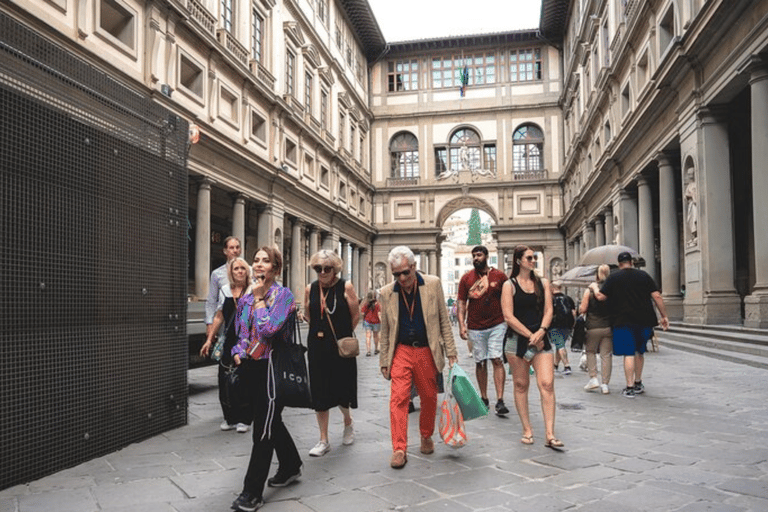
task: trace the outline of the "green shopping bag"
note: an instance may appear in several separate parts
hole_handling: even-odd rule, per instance
[[[454,363],[449,373],[449,381],[453,395],[458,404],[465,422],[488,414],[488,408],[483,402],[480,395],[473,385],[465,371],[459,367],[458,363]]]

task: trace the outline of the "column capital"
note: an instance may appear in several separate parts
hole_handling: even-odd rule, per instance
[[[697,116],[702,125],[717,124],[721,124],[727,122],[730,111],[726,105],[711,105],[709,106],[704,106],[698,109]]]
[[[660,152],[656,154],[655,159],[659,168],[664,167],[671,167],[672,163],[668,156],[663,152]]]
[[[742,74],[747,73],[750,75],[749,82],[750,86],[754,82],[768,79],[768,60],[764,57],[758,54],[752,54],[743,61],[737,69],[737,73]]]
[[[638,187],[645,187],[649,186],[649,182],[647,178],[643,175],[639,174],[635,179],[636,182]]]

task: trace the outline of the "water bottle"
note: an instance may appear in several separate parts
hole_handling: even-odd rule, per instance
[[[527,362],[530,362],[538,351],[538,349],[533,345],[529,345],[523,357]]]

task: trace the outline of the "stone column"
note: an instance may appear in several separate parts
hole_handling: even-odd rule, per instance
[[[303,301],[305,284],[303,277],[305,275],[303,262],[302,239],[301,235],[302,231],[302,224],[300,220],[296,219],[292,222],[291,229],[291,237],[290,288],[298,305]]]
[[[371,288],[371,272],[370,249],[361,249],[360,260],[360,292],[361,296],[365,296]]]
[[[506,256],[505,248],[497,247],[497,263],[496,267],[503,272],[506,273],[506,262],[505,264]]]
[[[658,283],[658,278],[656,270],[654,243],[653,210],[653,205],[650,187],[647,179],[642,176],[638,176],[637,182],[638,190],[638,235],[639,243],[637,249],[641,256],[645,259],[646,263],[645,271]]]
[[[595,229],[594,227],[595,235],[595,246],[598,247],[602,246],[606,244],[605,232],[604,219],[598,216],[595,220]]]
[[[582,254],[582,249],[581,251],[582,245],[581,236],[576,236],[573,241],[574,245],[575,265],[579,265],[581,260]]]
[[[768,217],[768,202],[765,197],[765,193],[768,189],[768,173],[765,168],[768,157],[768,146],[765,139],[768,132],[768,69],[765,62],[760,62],[758,67],[752,70],[750,79],[751,99],[752,180],[755,275],[756,279],[752,294],[745,299],[745,327],[768,328],[768,238],[765,234],[765,222]]]
[[[686,261],[686,279],[690,282],[700,274],[701,278],[699,287],[703,307],[701,320],[706,324],[736,324],[740,318],[740,300],[736,292],[734,282],[735,270],[733,256],[733,236],[732,232],[733,214],[730,159],[727,114],[724,108],[709,108],[700,110],[701,162],[697,191],[699,202],[698,246],[700,257],[700,267],[693,267],[697,260]],[[690,302],[686,296],[686,306]]]
[[[658,164],[659,174],[659,211],[661,274],[660,285],[669,317],[676,320],[682,319],[682,297],[680,291],[679,247],[680,241],[675,184],[675,170],[667,157],[660,153],[656,159]]]
[[[603,215],[605,220],[604,226],[605,232],[605,243],[610,245],[615,243],[614,225],[613,212],[611,208],[606,208]]]
[[[434,250],[427,251],[428,255],[429,273],[432,275],[437,275],[437,266],[436,251]]]
[[[211,259],[210,248],[211,229],[210,224],[211,192],[211,182],[208,178],[203,178],[198,187],[195,240],[195,294],[199,300],[204,300],[207,296],[211,273],[210,264]]]
[[[320,246],[319,243],[319,232],[316,226],[310,226],[308,234],[309,245],[308,250],[309,253],[306,265],[308,265],[311,258],[314,254],[318,252]],[[314,271],[307,266],[306,271],[307,281],[305,282],[309,283],[313,282],[316,278]]]
[[[258,247],[271,246],[273,241],[272,225],[271,220],[272,208],[268,206],[259,211],[257,225],[258,223],[257,241],[258,239]]]
[[[346,240],[341,240],[341,252],[340,256],[343,262],[342,276],[346,281],[351,281],[352,277],[349,270],[350,266],[349,252],[350,246],[350,242]]]
[[[360,293],[360,280],[359,257],[359,249],[356,245],[352,245],[352,261],[351,259],[352,276],[351,277],[353,285],[355,289],[358,294]]]
[[[595,225],[585,222],[583,227],[585,246],[585,248],[587,251],[595,247]]]
[[[627,191],[622,189],[618,194],[615,210],[618,210],[619,228],[618,239],[619,245],[624,245],[639,251],[638,222],[638,211],[636,198],[632,197]]]
[[[232,223],[232,235],[238,238],[241,242],[242,255],[245,256],[246,252],[245,247],[245,196],[241,194],[238,194],[235,199],[233,206]]]

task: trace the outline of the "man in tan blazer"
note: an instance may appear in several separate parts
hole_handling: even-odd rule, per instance
[[[390,414],[393,451],[391,467],[398,469],[403,467],[407,461],[408,406],[412,382],[416,385],[421,401],[420,419],[421,453],[430,455],[434,450],[433,437],[437,404],[437,374],[443,370],[446,355],[451,366],[457,361],[457,353],[441,283],[439,277],[417,274],[414,253],[408,247],[400,246],[390,250],[388,261],[395,281],[381,288],[381,317],[380,366],[383,377],[391,381]]]

